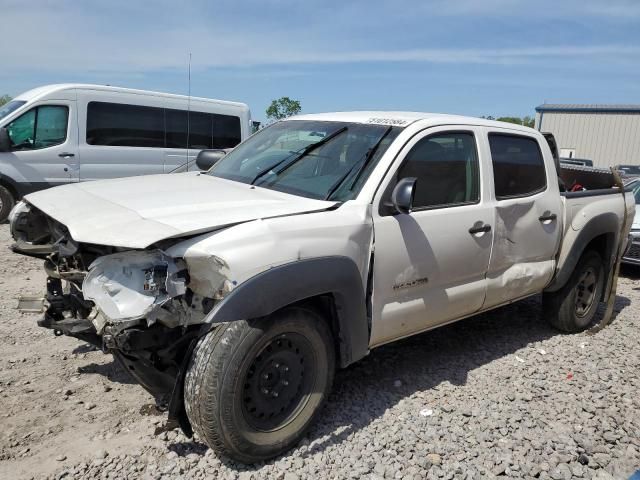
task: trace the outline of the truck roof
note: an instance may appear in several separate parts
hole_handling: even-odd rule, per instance
[[[288,118],[291,120],[339,121],[357,123],[372,123],[386,125],[393,125],[404,127],[418,121],[428,121],[429,124],[436,125],[477,125],[512,129],[531,133],[534,129],[516,124],[484,119],[477,117],[422,112],[400,111],[354,111],[350,112],[335,112],[299,115]]]
[[[159,97],[188,100],[189,96],[152,91],[134,89],[105,85],[73,83],[67,83],[65,84],[54,84],[41,86],[22,93],[14,99],[17,100],[31,101],[45,95],[60,91],[75,89],[90,90],[108,92],[124,93]],[[214,102],[220,104],[237,107],[248,108],[246,104],[238,102],[191,96],[190,100],[195,101]]]

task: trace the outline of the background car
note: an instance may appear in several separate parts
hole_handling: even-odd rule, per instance
[[[631,178],[640,177],[640,165],[616,165],[615,168],[622,173],[623,178]]]
[[[631,238],[631,243],[622,259],[622,262],[628,264],[636,265],[640,266],[640,210],[637,207],[630,234]],[[640,177],[626,184],[627,188],[632,190],[635,199],[636,205],[640,204]]]

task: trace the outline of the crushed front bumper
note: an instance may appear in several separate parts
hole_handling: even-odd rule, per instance
[[[48,306],[43,318],[37,321],[39,326],[53,330],[56,335],[65,335],[77,338],[95,346],[105,353],[111,353],[116,360],[137,382],[154,396],[158,405],[168,409],[168,428],[181,427],[187,436],[192,436],[192,431],[183,404],[183,390],[184,374],[188,366],[188,361],[199,338],[207,333],[212,326],[207,324],[180,326],[171,328],[158,322],[149,326],[143,321],[124,322],[117,325],[107,325],[98,333],[92,318],[96,313],[92,302],[85,300],[80,291],[73,286],[65,291],[59,278],[48,277],[47,282],[47,290],[46,299]]]

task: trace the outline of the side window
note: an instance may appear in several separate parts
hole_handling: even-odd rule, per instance
[[[61,144],[65,142],[67,136],[68,118],[68,108],[64,106],[47,105],[34,108],[19,117],[6,126],[12,146],[12,150],[16,151],[23,150],[32,150],[45,148]]]
[[[397,180],[407,177],[417,177],[414,205],[416,209],[478,202],[480,198],[478,160],[475,139],[472,133],[466,132],[452,132],[430,136],[419,141],[407,155],[403,164],[399,170]]]
[[[241,142],[241,133],[240,118],[234,116],[214,114],[213,148],[232,148]]]
[[[99,102],[89,102],[87,112],[87,123],[86,142],[91,145],[149,147],[164,147],[164,112],[162,108],[158,108]]]
[[[12,150],[19,150],[32,149],[35,142],[35,126],[37,107],[28,111],[8,124],[7,127],[8,134],[11,142]]]
[[[34,148],[38,149],[56,145],[63,143],[66,139],[67,134],[68,116],[68,108],[61,106],[42,106],[38,108],[36,123]]]
[[[498,200],[507,198],[527,196],[543,191],[546,187],[546,176],[543,158],[537,141],[532,138],[522,136],[490,133],[489,139],[493,168],[495,187],[495,193]]]
[[[213,119],[211,114],[191,111],[189,115],[191,123],[187,124],[188,115],[188,111],[167,109],[165,110],[166,128],[166,148],[187,148],[187,130],[189,130],[189,148],[200,149],[212,148],[212,127]]]
[[[186,111],[167,109],[165,111],[166,141],[166,148],[187,148],[187,122],[188,120]]]
[[[190,114],[189,148],[200,149],[204,149],[211,148],[212,144],[212,138],[213,120],[211,114],[191,111]]]

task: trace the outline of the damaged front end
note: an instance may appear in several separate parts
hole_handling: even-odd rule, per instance
[[[101,245],[79,243],[73,240],[66,227],[28,204],[21,202],[13,211],[11,217],[11,231],[16,243],[12,249],[18,253],[43,258],[47,275],[46,310],[38,325],[54,330],[56,335],[68,335],[92,344],[115,357],[143,387],[153,394],[161,405],[174,404],[170,408],[170,419],[177,420],[186,432],[190,434],[190,428],[182,410],[182,376],[193,348],[198,338],[210,329],[204,318],[228,289],[224,275],[219,276],[221,284],[212,290],[203,288],[203,282],[211,283],[191,276],[186,262],[180,258],[172,258],[161,249],[133,250]],[[195,291],[212,291],[211,296],[203,296]]]

